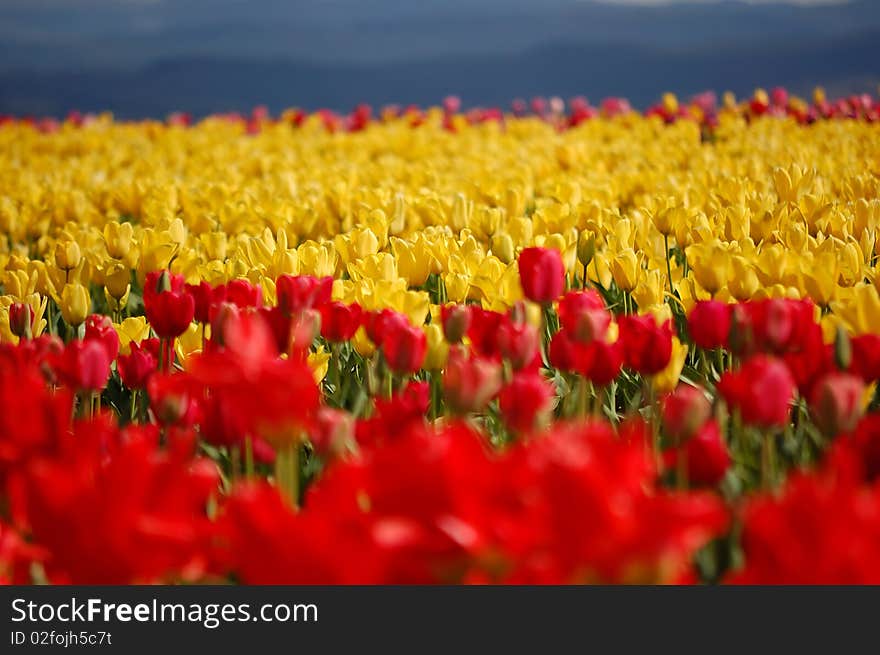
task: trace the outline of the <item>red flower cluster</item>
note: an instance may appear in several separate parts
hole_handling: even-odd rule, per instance
[[[336,466],[310,491],[305,510],[296,515],[267,485],[241,487],[229,498],[222,520],[228,567],[249,583],[370,583],[499,582],[522,583],[596,582],[669,582],[686,571],[692,551],[726,528],[727,516],[719,500],[709,495],[665,493],[654,486],[654,472],[639,439],[628,442],[615,437],[607,425],[591,424],[559,428],[502,456],[490,455],[476,434],[459,424],[435,432],[417,428],[383,447],[366,450],[361,459]]]

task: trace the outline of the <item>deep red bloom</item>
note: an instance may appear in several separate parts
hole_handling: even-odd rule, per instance
[[[262,306],[263,300],[261,287],[252,283],[245,279],[232,279],[225,286],[225,295],[224,300],[234,304],[242,309],[251,307],[258,308]]]
[[[476,355],[470,357],[462,347],[457,347],[450,350],[442,380],[444,397],[448,406],[453,412],[463,414],[480,411],[492,400],[501,388],[502,374],[500,363],[496,360]]]
[[[424,361],[427,351],[427,341],[425,333],[421,328],[405,323],[395,323],[386,326],[382,339],[381,346],[386,362],[392,371],[402,374],[410,374],[418,371]]]
[[[611,315],[607,310],[601,297],[594,289],[586,291],[571,291],[567,293],[560,299],[558,311],[560,322],[563,328],[567,330],[575,340],[585,342],[604,339],[611,320]]]
[[[536,328],[527,323],[516,323],[510,320],[502,321],[496,336],[498,350],[502,357],[508,361],[515,370],[523,369],[533,363],[540,353],[540,337]]]
[[[567,330],[562,329],[552,336],[548,349],[548,355],[550,363],[555,368],[567,372],[573,372],[577,369],[578,355],[578,350],[583,347],[571,338]]]
[[[449,304],[441,307],[441,317],[445,338],[451,344],[459,343],[468,331],[472,321],[471,306],[464,304]]]
[[[664,399],[662,418],[664,431],[678,443],[684,443],[697,433],[711,415],[711,406],[703,389],[684,384],[680,384],[675,390]]]
[[[809,473],[796,471],[790,475],[781,493],[766,493],[751,497],[743,513],[743,529],[742,542],[745,558],[745,568],[732,573],[729,582],[745,584],[879,584],[880,578],[880,486],[855,484],[852,479],[832,469]]]
[[[33,310],[29,304],[14,302],[9,307],[9,319],[10,331],[16,336],[23,338],[28,338],[32,337],[34,314]]]
[[[117,370],[124,385],[131,390],[144,389],[151,374],[157,370],[157,359],[149,350],[135,343],[131,343],[129,355],[119,355],[117,362]]]
[[[538,373],[530,371],[517,372],[511,381],[501,391],[499,395],[499,407],[504,421],[508,428],[516,432],[529,432],[548,420],[555,397],[555,387]]]
[[[347,304],[337,301],[333,301],[320,306],[321,324],[321,334],[330,342],[344,342],[350,340],[361,325],[363,312],[357,303]]]
[[[319,307],[331,300],[333,277],[317,278],[305,275],[300,276],[282,275],[276,279],[276,289],[277,305],[285,314],[291,314],[307,309]]]
[[[416,426],[422,425],[430,405],[430,390],[427,382],[411,382],[401,391],[388,398],[375,398],[375,411],[371,417],[358,422],[356,428],[356,436],[358,443],[364,446],[377,445],[401,437]]]
[[[688,330],[691,338],[696,345],[705,349],[712,349],[726,346],[731,327],[730,305],[714,300],[696,302],[688,317]]]
[[[859,375],[867,382],[871,382],[880,379],[880,335],[872,334],[866,334],[850,338],[852,353],[851,371]]]
[[[603,340],[595,340],[578,349],[576,362],[577,370],[590,380],[596,385],[601,387],[609,384],[617,378],[620,373],[624,360],[622,344],[619,340],[612,343],[607,343]]]
[[[95,340],[101,343],[105,349],[108,358],[111,362],[115,360],[119,351],[119,337],[109,317],[102,315],[90,315],[85,322],[85,340]]]
[[[854,375],[835,371],[824,375],[814,386],[810,401],[810,406],[817,424],[826,436],[832,437],[842,433],[848,433],[854,430],[863,413],[863,400],[865,386],[862,380]]]
[[[371,312],[364,317],[363,324],[369,339],[376,345],[381,345],[387,332],[398,329],[409,324],[407,317],[400,313],[390,309],[382,309],[382,310]]]
[[[202,281],[198,284],[185,284],[185,291],[194,298],[194,318],[198,323],[206,324],[210,322],[211,318],[210,310],[215,301],[214,296],[214,289],[209,283]]]
[[[165,271],[148,273],[144,287],[144,305],[146,318],[157,335],[161,338],[173,338],[181,335],[187,330],[193,319],[195,311],[195,303],[193,297],[185,291],[182,276],[169,274]],[[168,289],[159,289],[164,284],[168,285]]]
[[[44,566],[51,582],[82,584],[123,584],[198,579],[205,571],[211,525],[204,508],[220,482],[216,466],[212,461],[193,457],[194,439],[170,438],[167,447],[161,448],[155,430],[127,430],[124,439],[99,421],[80,425],[74,441],[61,457],[39,459],[28,466],[23,507],[34,541],[49,552]]]
[[[715,419],[704,423],[690,439],[676,450],[670,450],[665,453],[666,464],[668,469],[675,469],[681,448],[684,452],[687,479],[690,485],[709,486],[714,486],[721,482],[732,461],[726,444]]]
[[[74,340],[67,344],[63,352],[49,356],[50,365],[61,383],[76,391],[102,391],[106,385],[111,371],[111,363],[104,345],[100,340]]]
[[[667,320],[658,326],[655,317],[651,315],[635,316],[631,315],[619,316],[618,323],[620,331],[619,338],[623,351],[624,365],[632,370],[643,374],[652,375],[664,370],[671,358],[673,331],[671,321]]]
[[[784,426],[789,421],[790,405],[796,394],[795,382],[788,368],[781,360],[765,355],[754,355],[744,363],[739,370],[725,372],[718,384],[718,390],[729,404],[740,411],[743,421],[747,424],[765,428]]]
[[[483,309],[477,306],[472,306],[470,327],[467,331],[467,335],[471,342],[473,349],[479,354],[490,357],[500,357],[497,336],[502,324],[510,320],[507,315],[497,312]]]
[[[532,247],[523,249],[518,259],[518,264],[521,284],[525,297],[539,304],[547,304],[553,302],[562,294],[565,284],[565,269],[561,255],[558,250],[547,248]]]

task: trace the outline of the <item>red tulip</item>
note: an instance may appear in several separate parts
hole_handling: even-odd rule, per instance
[[[194,319],[201,324],[205,324],[209,323],[211,319],[210,310],[215,301],[213,294],[214,290],[211,285],[202,280],[199,284],[185,284],[185,291],[194,298]]]
[[[688,328],[690,336],[694,343],[701,348],[712,349],[726,346],[731,328],[730,315],[730,306],[718,301],[711,300],[697,302],[688,316]]]
[[[126,387],[133,390],[138,389],[143,389],[146,385],[149,378],[156,369],[157,365],[157,358],[147,349],[132,342],[129,355],[119,355],[117,362],[117,367],[121,380]]]
[[[880,380],[880,335],[872,334],[865,334],[850,339],[852,355],[851,371],[861,376],[864,381],[869,382]]]
[[[832,372],[823,376],[814,387],[810,402],[811,408],[817,424],[826,436],[831,437],[839,434],[852,432],[856,427],[863,414],[863,398],[865,390],[865,386],[862,380],[854,375],[842,372]]]
[[[361,307],[355,303],[349,305],[338,301],[333,301],[321,306],[319,311],[321,316],[321,333],[329,342],[344,342],[350,340],[361,325],[362,313]]]
[[[782,361],[766,355],[756,355],[748,359],[738,371],[725,372],[718,384],[719,391],[729,404],[740,411],[743,421],[747,424],[765,428],[784,426],[789,420],[790,405],[796,393],[796,386],[790,371]]]
[[[442,380],[444,396],[447,406],[455,413],[463,414],[480,411],[496,396],[501,387],[501,366],[497,361],[479,356],[468,356],[462,348],[454,348],[450,352]]]
[[[287,314],[291,314],[302,310],[321,306],[331,300],[333,277],[316,278],[311,276],[302,276],[280,275],[276,281],[276,288],[277,304],[281,311]]]
[[[471,306],[470,311],[471,320],[467,335],[475,351],[483,356],[492,357],[500,356],[498,345],[498,332],[504,323],[510,320],[507,315],[492,311],[483,309],[477,306]]]
[[[255,285],[244,279],[232,279],[225,286],[225,300],[234,304],[243,309],[253,307],[258,308],[262,306],[262,290],[259,285]]]
[[[529,432],[547,422],[553,409],[553,401],[555,397],[555,387],[537,372],[517,372],[510,383],[501,390],[499,396],[499,407],[504,421],[508,428],[516,432]]]
[[[670,360],[672,352],[672,341],[673,331],[669,320],[658,326],[654,316],[650,315],[634,316],[628,315],[619,317],[618,322],[620,331],[619,338],[623,352],[624,365],[634,371],[647,375],[652,375],[664,370]]]
[[[601,296],[594,290],[587,291],[571,291],[567,293],[560,299],[558,312],[561,326],[569,332],[574,339],[584,342],[604,339],[611,320],[611,315],[606,309]]]
[[[536,328],[529,324],[525,323],[518,324],[508,320],[502,323],[497,334],[498,349],[503,358],[509,361],[514,370],[519,370],[531,364],[539,356],[540,348],[540,337]]]
[[[603,340],[595,340],[580,349],[577,354],[579,358],[577,362],[578,370],[596,385],[601,387],[609,384],[617,378],[622,367],[624,359],[621,342],[607,343]]]
[[[170,275],[166,270],[155,274],[148,274],[144,289],[144,305],[146,318],[158,336],[165,339],[177,337],[184,333],[189,327],[194,317],[195,309],[195,303],[193,297],[184,290],[182,277],[178,275]]]
[[[521,284],[525,297],[539,304],[549,304],[561,295],[564,289],[565,281],[565,270],[561,255],[557,250],[548,248],[530,247],[523,250],[519,256],[518,263]]]
[[[79,391],[88,391],[97,392],[103,390],[109,378],[111,361],[107,353],[106,347],[98,340],[74,340],[66,345],[63,352],[49,356],[50,365],[61,382],[70,388]]]
[[[363,322],[368,337],[375,345],[381,345],[387,332],[409,325],[407,317],[399,313],[389,309],[384,309],[372,312],[366,315]]]
[[[23,339],[32,339],[34,314],[33,310],[29,304],[16,302],[9,306],[9,319],[10,331],[16,336]]]
[[[663,426],[668,435],[673,438],[676,443],[684,443],[696,434],[711,416],[711,407],[703,389],[684,384],[680,384],[673,392],[666,397],[663,403],[663,412],[662,416]]]
[[[468,331],[472,320],[472,316],[470,306],[465,304],[453,304],[449,305],[444,305],[441,309],[441,317],[445,338],[451,344],[459,343]]]
[[[109,317],[102,315],[91,315],[86,319],[85,326],[85,340],[95,340],[101,343],[105,349],[110,362],[115,360],[119,351],[119,336]]]
[[[413,326],[407,322],[404,324],[396,323],[384,333],[381,346],[386,362],[391,370],[400,374],[409,374],[417,372],[421,367],[427,352],[427,341],[425,333],[421,328]]]
[[[688,482],[693,485],[716,486],[723,478],[732,462],[727,446],[724,441],[716,421],[711,420],[704,423],[702,427],[685,443],[678,448],[683,449]],[[665,452],[667,468],[675,468],[677,459],[681,453],[675,450]]]

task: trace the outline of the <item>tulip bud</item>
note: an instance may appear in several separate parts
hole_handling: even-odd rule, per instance
[[[549,422],[555,396],[555,387],[538,373],[530,372],[517,372],[507,386],[501,390],[499,397],[499,408],[505,423],[509,429],[518,432],[528,432]]]
[[[29,304],[25,303],[13,303],[9,308],[9,319],[10,331],[16,336],[23,339],[32,339],[32,327],[34,315],[33,310]]]
[[[323,406],[318,409],[315,428],[310,435],[310,440],[316,452],[323,456],[337,456],[352,448],[355,441],[355,421],[353,416],[347,412]]]
[[[232,321],[236,320],[240,313],[238,307],[231,303],[223,302],[216,306],[210,323],[211,335],[211,340],[219,346],[224,346],[226,341],[226,329]]]
[[[491,359],[480,357],[468,357],[461,348],[457,348],[450,353],[442,380],[444,396],[447,405],[454,413],[465,414],[482,410],[500,390],[502,382],[502,370],[499,363]]]
[[[527,366],[535,360],[540,348],[540,339],[537,329],[527,323],[517,324],[509,321],[502,324],[497,333],[497,341],[498,349],[503,357],[508,361],[514,369],[518,370]]]
[[[751,318],[743,305],[739,304],[731,305],[730,315],[728,341],[729,347],[732,352],[739,355],[751,353],[754,348],[754,330],[752,325]]]
[[[831,437],[839,434],[852,432],[863,415],[863,397],[865,388],[862,379],[850,374],[841,372],[833,372],[825,375],[814,387],[810,400],[811,407],[817,424],[826,436]]]
[[[291,323],[291,337],[292,341],[291,346],[294,351],[306,351],[320,334],[322,321],[321,313],[315,309],[306,309],[293,316]]]
[[[129,253],[132,245],[133,227],[130,223],[121,223],[114,221],[105,225],[103,234],[107,250],[110,257],[119,260],[124,259]]]
[[[587,267],[593,259],[595,254],[595,235],[590,231],[584,230],[579,233],[577,245],[577,256],[578,260],[583,267]]]
[[[427,337],[421,328],[413,326],[404,321],[391,323],[383,336],[381,344],[382,352],[389,368],[396,373],[403,374],[411,374],[418,371],[425,359],[427,352]]]
[[[852,360],[852,344],[846,330],[843,326],[838,325],[835,335],[834,348],[834,353],[835,363],[838,369],[842,371],[849,370]]]
[[[711,413],[711,406],[702,389],[683,384],[677,387],[664,401],[662,419],[665,432],[678,444],[682,444],[694,436],[697,432],[710,417]]]
[[[509,264],[515,260],[515,247],[511,236],[506,233],[497,233],[492,237],[491,242],[492,253],[505,264]]]
[[[449,349],[449,345],[444,337],[442,328],[436,323],[432,323],[423,327],[427,338],[427,354],[423,365],[426,370],[439,370],[444,367],[448,356]]]
[[[88,290],[83,286],[79,284],[66,284],[62,291],[61,298],[61,308],[62,315],[66,323],[72,327],[76,327],[83,323],[90,312],[91,306],[91,302]]]
[[[189,404],[189,397],[185,394],[166,393],[153,400],[151,396],[151,406],[159,422],[164,425],[172,425],[178,422],[186,415]]]
[[[442,306],[441,312],[444,334],[447,341],[451,344],[455,344],[460,342],[467,332],[471,324],[472,318],[472,314],[469,306],[464,304],[456,304]]]
[[[565,267],[560,252],[551,248],[530,247],[523,250],[519,257],[518,264],[521,284],[525,297],[534,302],[545,305],[550,303],[563,293],[565,282]]]
[[[131,275],[130,269],[122,263],[112,263],[104,273],[104,286],[108,293],[112,297],[118,302],[129,292]]]
[[[55,262],[58,267],[64,271],[68,271],[77,267],[81,260],[81,251],[77,242],[72,240],[66,240],[57,242],[55,249]]]

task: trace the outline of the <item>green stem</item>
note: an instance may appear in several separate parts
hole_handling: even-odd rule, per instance
[[[253,449],[253,444],[251,436],[247,435],[245,438],[245,473],[246,479],[251,480],[255,474],[254,458]]]
[[[668,235],[664,233],[664,243],[666,263],[668,280],[668,284],[670,296],[674,297],[672,277],[671,272],[670,255],[668,239]]]

